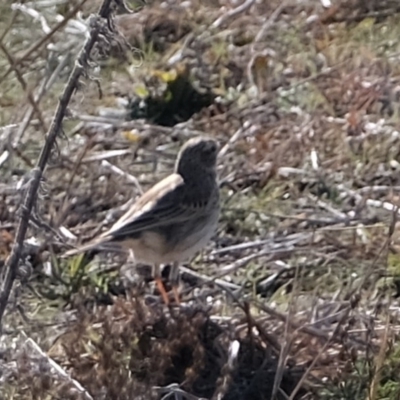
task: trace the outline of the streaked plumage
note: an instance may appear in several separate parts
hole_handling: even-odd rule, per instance
[[[219,191],[216,179],[216,167],[217,145],[214,140],[199,137],[189,140],[182,148],[177,158],[174,173],[159,182],[140,197],[137,201],[110,229],[88,243],[79,248],[66,252],[67,256],[97,248],[101,250],[112,250],[116,245],[132,251],[136,260],[145,263],[154,265],[154,271],[155,279],[159,279],[159,265],[172,263],[170,279],[175,281],[178,276],[178,263],[186,260],[191,257],[207,243],[215,230],[219,214]],[[163,296],[166,301],[165,289]]]

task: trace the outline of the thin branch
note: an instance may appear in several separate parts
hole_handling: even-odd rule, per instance
[[[246,0],[246,1],[237,7],[229,11],[221,16],[216,20],[212,23],[211,28],[218,28],[220,27],[230,19],[248,10],[255,2],[255,0]]]
[[[25,343],[25,345],[28,350],[32,350],[36,353],[50,366],[54,369],[56,375],[61,379],[65,381],[75,388],[86,400],[93,400],[93,397],[89,393],[77,380],[72,378],[65,370],[50,357],[46,354],[32,338],[28,338]]]
[[[0,290],[0,326],[13,284],[17,274],[18,265],[23,248],[23,244],[29,223],[31,213],[35,203],[41,180],[53,147],[61,130],[61,125],[71,98],[78,86],[79,80],[85,69],[88,64],[89,56],[92,49],[98,38],[99,33],[103,26],[102,19],[108,19],[110,12],[110,6],[113,0],[104,0],[98,16],[94,16],[90,22],[91,29],[89,38],[85,42],[76,62],[58,105],[50,127],[46,136],[47,138],[43,147],[36,166],[31,173],[31,179],[27,186],[26,192],[21,210],[21,215],[12,250],[4,265]]]
[[[7,49],[4,44],[0,42],[0,48],[5,55],[20,84],[26,95],[32,107],[36,114],[44,133],[47,129],[44,119],[40,110],[38,104],[35,100],[31,90],[29,89],[27,84],[21,72],[17,67],[14,59]]]
[[[0,39],[0,43],[2,43],[4,39],[11,29],[16,18],[17,13],[14,9],[11,17],[9,21],[9,23],[2,33],[1,32]]]
[[[26,52],[22,57],[16,60],[14,66],[8,68],[8,69],[0,78],[0,83],[6,78],[13,69],[24,61],[28,59],[30,55],[34,53],[37,50],[44,44],[58,31],[67,24],[69,20],[73,18],[81,9],[84,4],[88,0],[83,0],[66,15],[64,19],[54,26],[52,30],[29,49]]]
[[[34,100],[38,105],[45,94],[51,87],[56,80],[59,75],[61,70],[65,67],[69,59],[69,55],[65,55],[62,59],[49,78],[44,80],[41,85],[34,97]],[[12,148],[15,149],[18,145],[18,143],[22,140],[23,136],[29,125],[33,116],[34,109],[32,105],[26,112],[22,122],[19,127],[12,141]]]

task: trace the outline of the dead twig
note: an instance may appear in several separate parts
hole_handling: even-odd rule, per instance
[[[211,28],[215,29],[220,27],[230,19],[248,10],[255,2],[255,0],[248,0],[244,2],[244,3],[237,7],[229,11],[225,14],[220,17],[216,20],[215,20],[211,26]]]
[[[55,375],[59,377],[62,380],[66,382],[77,390],[82,395],[85,400],[93,400],[93,398],[90,394],[77,380],[72,378],[65,370],[43,351],[40,347],[32,338],[28,338],[25,343],[24,346],[29,353],[34,354],[42,360],[54,370]]]
[[[61,125],[71,98],[78,86],[79,80],[88,64],[89,56],[92,49],[98,38],[100,32],[104,26],[104,20],[108,20],[110,17],[111,6],[112,0],[104,0],[97,16],[92,17],[90,24],[90,35],[84,44],[59,102],[49,130],[46,136],[47,138],[43,147],[36,166],[31,173],[31,178],[27,185],[26,192],[21,210],[21,215],[14,242],[11,252],[4,265],[0,290],[0,325],[8,301],[13,284],[17,274],[18,265],[23,248],[23,243],[29,223],[31,213],[35,203],[37,194],[41,180],[53,147],[61,130]]]
[[[35,112],[37,117],[44,132],[47,130],[47,127],[39,107],[38,103],[36,102],[31,90],[29,89],[27,84],[21,72],[17,67],[14,59],[4,44],[0,41],[0,48],[5,55],[20,84],[24,91],[32,107]]]
[[[45,43],[57,32],[68,23],[68,21],[72,19],[81,9],[84,4],[85,4],[87,0],[82,0],[78,5],[69,12],[61,22],[54,26],[52,30],[29,49],[26,52],[23,56],[15,61],[14,65],[9,67],[7,71],[0,77],[0,83],[2,83],[10,73],[15,68],[24,61],[28,59],[30,55],[31,55],[37,50]],[[5,35],[4,33],[2,39]]]

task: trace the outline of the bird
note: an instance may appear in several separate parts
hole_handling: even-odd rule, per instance
[[[192,257],[208,243],[215,231],[217,226],[220,212],[219,187],[217,181],[217,156],[219,147],[217,141],[211,138],[201,136],[190,139],[181,147],[176,160],[173,173],[160,181],[139,197],[133,205],[111,228],[80,247],[67,251],[64,256],[70,256],[95,249],[102,250],[110,250],[123,249],[133,255],[135,261],[153,266],[153,277],[165,304],[169,304],[169,298],[161,279],[161,265],[171,265],[169,277],[175,300],[179,305],[178,287],[179,283],[179,265]]]

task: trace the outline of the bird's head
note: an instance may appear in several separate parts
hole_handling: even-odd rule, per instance
[[[193,172],[197,174],[202,171],[211,171],[215,172],[217,158],[218,148],[217,142],[211,138],[197,137],[186,142],[181,149],[177,158],[176,165],[176,172],[183,176],[184,178]]]

